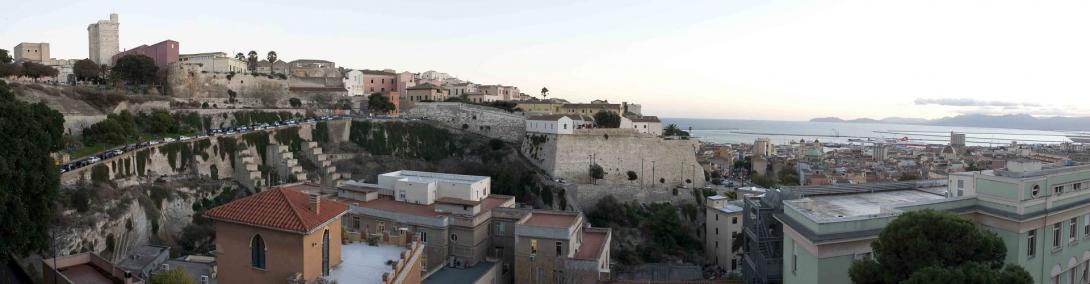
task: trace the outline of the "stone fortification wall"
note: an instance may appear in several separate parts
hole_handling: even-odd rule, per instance
[[[198,70],[181,65],[173,65],[167,78],[172,91],[172,97],[189,98],[228,98],[228,89],[233,90],[241,96],[247,97],[263,88],[273,88],[286,92],[289,81],[278,77],[258,76],[247,74],[236,74],[232,76],[224,73],[203,73]]]
[[[438,122],[446,126],[493,138],[499,139],[513,143],[519,143],[525,135],[525,117],[520,113],[510,113],[496,108],[460,103],[434,102],[436,103],[418,103],[413,107],[402,113],[402,117],[413,118],[421,118]]]
[[[696,160],[697,140],[665,140],[658,137],[617,129],[582,130],[573,135],[562,135],[531,133],[526,134],[522,147],[522,154],[546,172],[553,176],[581,183],[591,183],[589,168],[592,162],[602,166],[607,175],[597,183],[642,185],[646,187],[671,187],[680,185],[702,187],[705,182],[701,165]],[[628,181],[628,170],[637,173],[637,181]]]

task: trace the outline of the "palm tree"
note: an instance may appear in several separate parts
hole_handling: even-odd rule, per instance
[[[251,71],[253,71],[256,67],[258,53],[255,51],[251,50],[248,54],[248,65]]]
[[[680,129],[676,124],[670,123],[665,129],[663,135],[666,136],[674,136],[679,134],[680,130]]]
[[[277,53],[274,51],[269,51],[267,54],[267,60],[269,63],[269,72],[270,74],[274,73],[272,68],[277,60]]]
[[[246,61],[246,58],[244,54],[240,52],[235,55],[235,58],[241,61]]]
[[[545,99],[546,98],[549,91],[546,87],[543,87],[541,90],[541,94],[543,99]]]

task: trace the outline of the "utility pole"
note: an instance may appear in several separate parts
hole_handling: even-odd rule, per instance
[[[641,157],[641,170],[639,174],[639,180],[640,188],[643,189],[644,187],[643,179],[645,174],[644,165],[645,158]]]
[[[657,161],[652,161],[652,186],[655,180],[654,177],[655,177],[656,163],[656,162]],[[651,187],[654,188],[654,186]]]

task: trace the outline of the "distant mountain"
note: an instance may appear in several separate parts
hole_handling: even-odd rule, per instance
[[[1076,131],[1090,131],[1090,117],[1036,117],[1025,114],[999,116],[978,114],[969,114],[933,119],[892,117],[881,119],[862,118],[849,120],[833,117],[813,118],[810,122],[834,122],[857,123],[875,123],[908,124],[969,127],[1002,128],[1014,129],[1037,130]]]

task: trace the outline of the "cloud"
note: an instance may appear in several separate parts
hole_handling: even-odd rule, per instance
[[[935,98],[931,99],[923,98],[918,98],[913,102],[917,105],[934,105],[968,107],[1003,107],[1009,109],[1015,109],[1019,107],[1040,107],[1041,105],[1036,103],[997,101],[986,101],[967,98]]]

